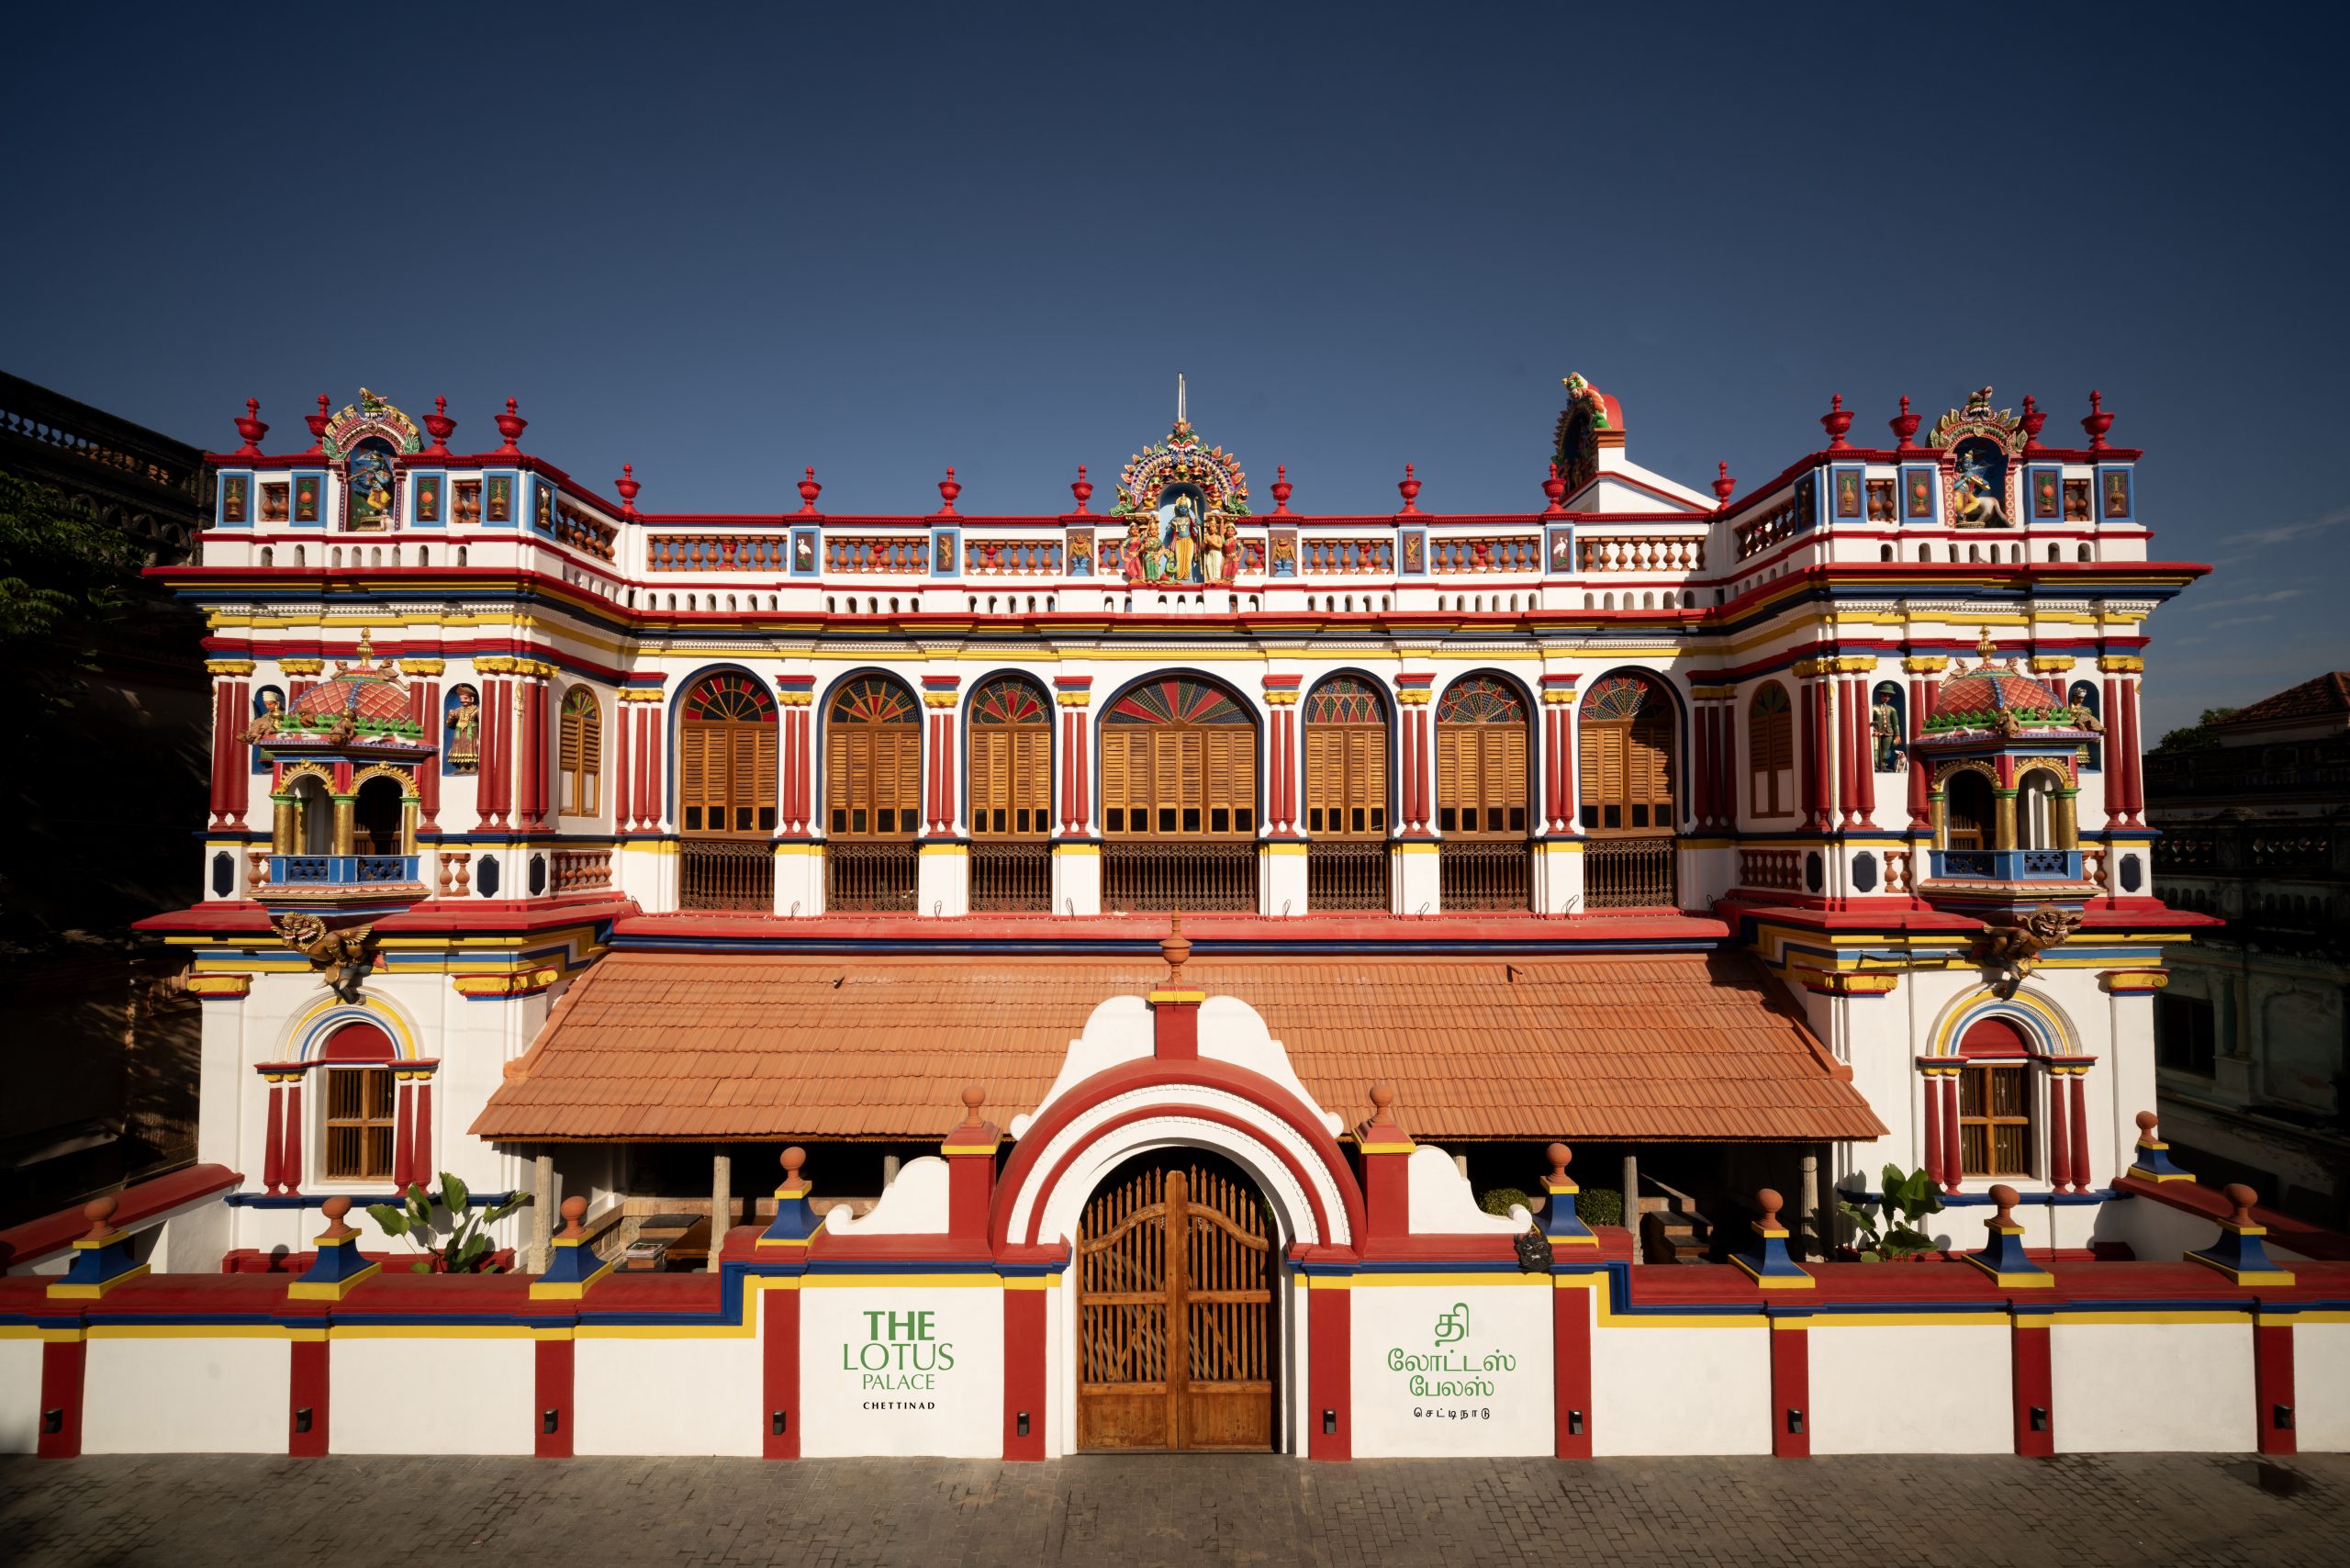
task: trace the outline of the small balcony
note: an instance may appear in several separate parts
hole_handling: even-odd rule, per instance
[[[1258,907],[1258,846],[1252,841],[1113,842],[1104,845],[1102,898],[1104,911],[1118,913],[1254,913]]]
[[[1929,850],[1932,879],[2031,882],[2079,882],[2082,877],[2082,855],[2078,849],[2041,849],[1943,850]]]
[[[288,894],[310,891],[328,893],[378,888],[389,889],[419,883],[419,857],[415,855],[271,855],[268,858],[268,883],[273,891]]]
[[[687,837],[680,842],[679,908],[691,912],[769,913],[774,908],[774,850],[767,840]]]

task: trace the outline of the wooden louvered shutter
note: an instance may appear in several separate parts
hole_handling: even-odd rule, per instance
[[[680,726],[678,780],[678,800],[685,831],[704,831],[706,821],[703,811],[708,784],[706,747],[707,734],[704,727],[689,723]]]
[[[1100,756],[1100,801],[1105,834],[1127,833],[1131,771],[1129,764],[1130,735],[1122,729],[1109,729],[1102,734]]]
[[[850,809],[853,795],[852,774],[852,752],[857,739],[840,725],[830,726],[826,761],[826,803],[832,836],[842,836],[849,833]]]
[[[1489,728],[1486,737],[1486,764],[1483,784],[1487,831],[1518,834],[1526,832],[1527,773],[1527,735],[1522,726]]]
[[[1335,729],[1309,727],[1305,734],[1305,828],[1308,833],[1317,835],[1339,832],[1338,814],[1342,812],[1344,755],[1342,732]]]
[[[1587,724],[1582,727],[1579,763],[1579,789],[1585,829],[1604,830],[1621,828],[1625,783],[1623,745],[1626,731],[1618,724]]]
[[[577,793],[578,810],[591,815],[600,810],[601,736],[600,705],[591,700],[583,704],[578,713],[580,786]]]
[[[1009,801],[1013,833],[1043,834],[1050,829],[1050,727],[1033,723],[1013,732],[1005,763],[1010,774],[1000,786]]]
[[[1448,834],[1457,831],[1459,826],[1458,811],[1463,801],[1462,755],[1466,747],[1463,731],[1457,726],[1439,725],[1438,742],[1438,830]]]
[[[971,831],[975,836],[990,835],[1009,830],[1011,806],[1005,789],[1011,732],[996,727],[974,727],[969,731],[968,769]]]
[[[752,759],[752,770],[748,782],[748,800],[753,811],[753,820],[758,831],[772,833],[777,826],[778,761],[778,725],[770,722],[749,726],[755,737],[755,747]]]
[[[584,715],[567,695],[558,723],[557,772],[563,782],[562,813],[576,814],[587,809],[582,803],[582,756],[584,737]]]
[[[1360,753],[1356,773],[1361,781],[1358,796],[1364,826],[1357,830],[1351,813],[1348,820],[1348,831],[1383,837],[1387,830],[1388,779],[1386,771],[1387,755],[1384,726],[1361,728],[1351,735]],[[1356,802],[1350,802],[1350,814]]]
[[[897,834],[911,838],[920,830],[919,803],[921,791],[920,725],[899,725],[886,731],[890,765],[887,779],[885,805],[893,810]]]

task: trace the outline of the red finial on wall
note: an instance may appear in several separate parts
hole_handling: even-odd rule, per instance
[[[502,454],[519,454],[518,440],[529,422],[517,413],[517,399],[510,398],[506,400],[505,411],[494,417],[504,443],[497,450]]]
[[[1562,501],[1567,487],[1566,482],[1560,473],[1557,463],[1553,460],[1549,465],[1549,476],[1543,482],[1541,487],[1547,498],[1545,515],[1560,515],[1562,511]]]
[[[1718,505],[1727,506],[1734,491],[1737,481],[1729,474],[1726,460],[1718,464],[1718,476],[1712,483],[1712,488],[1718,498]]]
[[[1416,478],[1414,464],[1406,463],[1404,478],[1398,482],[1398,488],[1404,502],[1402,512],[1407,514],[1417,513],[1416,497],[1420,492],[1423,484]]]
[[[1820,417],[1820,421],[1830,438],[1829,450],[1839,451],[1849,449],[1845,436],[1854,420],[1853,414],[1842,408],[1841,394],[1832,396],[1830,412]]]
[[[238,450],[236,455],[261,456],[259,442],[268,431],[269,426],[258,419],[258,400],[248,398],[246,406],[246,414],[235,420],[235,425],[245,444]]]
[[[2023,398],[2023,413],[2020,422],[2026,434],[2025,454],[2037,454],[2042,450],[2038,440],[2039,432],[2044,426],[2048,417],[2044,410],[2038,409],[2033,396],[2028,395]]]
[[[803,501],[801,512],[804,516],[816,513],[822,487],[816,479],[813,465],[808,465],[805,469],[803,479],[798,483],[797,488]]]
[[[614,487],[622,499],[622,516],[632,521],[637,515],[633,502],[641,488],[641,483],[632,478],[632,464],[624,463],[622,475]]]
[[[456,422],[445,415],[446,397],[436,396],[434,412],[426,416],[423,421],[434,442],[429,450],[433,455],[448,455],[447,439],[456,428]]]
[[[119,1206],[120,1195],[118,1192],[90,1200],[83,1207],[84,1217],[92,1223],[84,1239],[94,1243],[106,1240],[114,1234],[114,1217]]]
[[[1897,441],[1897,450],[1906,453],[1916,450],[1913,439],[1921,422],[1921,417],[1910,412],[1910,400],[1906,395],[1899,398],[1900,413],[1888,423]]]
[[[2090,395],[2092,412],[2081,420],[2082,427],[2090,438],[2090,452],[2101,452],[2107,450],[2106,434],[2113,422],[2114,417],[2101,409],[2101,394],[2094,389]]]
[[[1270,488],[1276,502],[1275,515],[1291,515],[1288,505],[1289,498],[1293,492],[1293,486],[1287,480],[1285,465],[1277,465],[1277,479]]]
[[[938,487],[942,499],[941,515],[953,514],[955,510],[955,503],[963,487],[956,479],[954,466],[948,465],[946,478],[939,482]]]
[[[326,431],[332,421],[330,410],[330,397],[324,393],[317,397],[317,412],[305,416],[305,420],[313,437],[312,454],[323,454]]]
[[[1076,503],[1075,511],[1082,515],[1088,512],[1090,498],[1094,491],[1094,487],[1087,477],[1086,465],[1079,464],[1077,472],[1079,477],[1069,486]]]

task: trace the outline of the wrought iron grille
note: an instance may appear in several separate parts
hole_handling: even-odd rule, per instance
[[[1183,842],[1125,843],[1113,841],[1103,846],[1103,898],[1106,910],[1140,913],[1253,912],[1258,908],[1258,851],[1254,842]]]
[[[1675,840],[1663,836],[1593,838],[1584,852],[1584,907],[1590,909],[1676,907]]]
[[[1531,845],[1524,839],[1464,839],[1445,840],[1439,846],[1439,900],[1444,912],[1510,911],[1524,912],[1531,908]]]
[[[680,907],[687,910],[767,913],[774,908],[774,856],[767,840],[686,839],[680,842]]]
[[[1050,849],[1046,840],[974,842],[970,850],[969,907],[975,912],[1040,913],[1050,911]]]
[[[1308,848],[1308,911],[1390,911],[1390,848],[1384,841],[1315,842]]]
[[[826,911],[844,913],[915,913],[917,906],[917,846],[912,842],[861,842],[834,840],[825,845]]]

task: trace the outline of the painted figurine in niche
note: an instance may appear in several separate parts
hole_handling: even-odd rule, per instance
[[[223,481],[222,511],[224,522],[242,523],[247,521],[247,482],[241,476],[229,477]]]
[[[1200,521],[1192,496],[1179,492],[1168,518],[1168,542],[1173,567],[1172,580],[1180,582],[1194,581],[1193,568]]]
[[[454,690],[447,722],[447,747],[445,755],[451,772],[474,774],[478,767],[481,711],[475,690],[470,686],[459,686]]]
[[[283,694],[274,687],[263,687],[258,694],[255,711],[249,726],[239,738],[246,744],[252,745],[274,735],[285,713]]]
[[[542,482],[535,490],[536,502],[535,523],[540,532],[553,532],[553,490]]]
[[[2067,479],[2064,483],[2063,513],[2065,521],[2086,522],[2091,521],[2090,510],[2089,486],[2087,480]]]
[[[511,504],[511,479],[504,477],[494,477],[487,480],[487,521],[492,523],[506,523],[512,521]]]
[[[1078,530],[1065,532],[1065,552],[1070,577],[1091,577],[1093,567],[1092,535],[1089,530]]]
[[[351,513],[347,526],[355,529],[379,527],[387,520],[392,505],[393,476],[390,456],[378,447],[370,443],[353,452],[350,461]]]
[[[1270,535],[1272,576],[1278,577],[1294,577],[1297,574],[1297,534],[1294,529],[1274,530]]]
[[[1202,530],[1202,575],[1204,581],[1217,583],[1226,580],[1227,549],[1230,538],[1230,527],[1220,511],[1211,510],[1203,521]]]
[[[1932,490],[1930,478],[1923,473],[1915,473],[1909,477],[1908,490],[1908,516],[1914,519],[1930,518],[1932,514]]]
[[[1566,530],[1554,530],[1550,536],[1550,570],[1555,573],[1570,573],[1572,569],[1572,534]],[[1419,567],[1411,546],[1406,543],[1406,570],[1417,571]]]
[[[1836,515],[1841,518],[1859,518],[1862,514],[1859,477],[1848,472],[1838,476],[1837,503]]]
[[[1871,714],[1871,729],[1874,754],[1874,767],[1876,772],[1894,772],[1901,770],[1905,759],[1899,748],[1902,738],[1900,714],[1895,690],[1890,685],[1880,685],[1875,689]]]
[[[2058,518],[2058,480],[2053,475],[2043,472],[2034,476],[2034,518],[2052,520]]]
[[[437,523],[441,521],[441,481],[436,476],[419,479],[416,491],[416,506],[417,521],[420,523]]]
[[[1961,526],[2000,527],[2010,524],[2004,505],[2006,458],[1991,443],[1978,439],[1963,442],[1956,455],[1955,472],[1951,481],[1954,521]]]
[[[955,536],[950,533],[940,533],[934,537],[934,576],[955,576]]]
[[[295,483],[295,521],[298,523],[315,523],[319,521],[319,485],[316,477],[299,477]]]
[[[2127,475],[2118,470],[2107,473],[2104,479],[2104,516],[2109,519],[2126,518],[2130,515],[2129,480]]]
[[[814,536],[805,532],[794,535],[794,571],[801,573],[811,573],[815,570]]]

